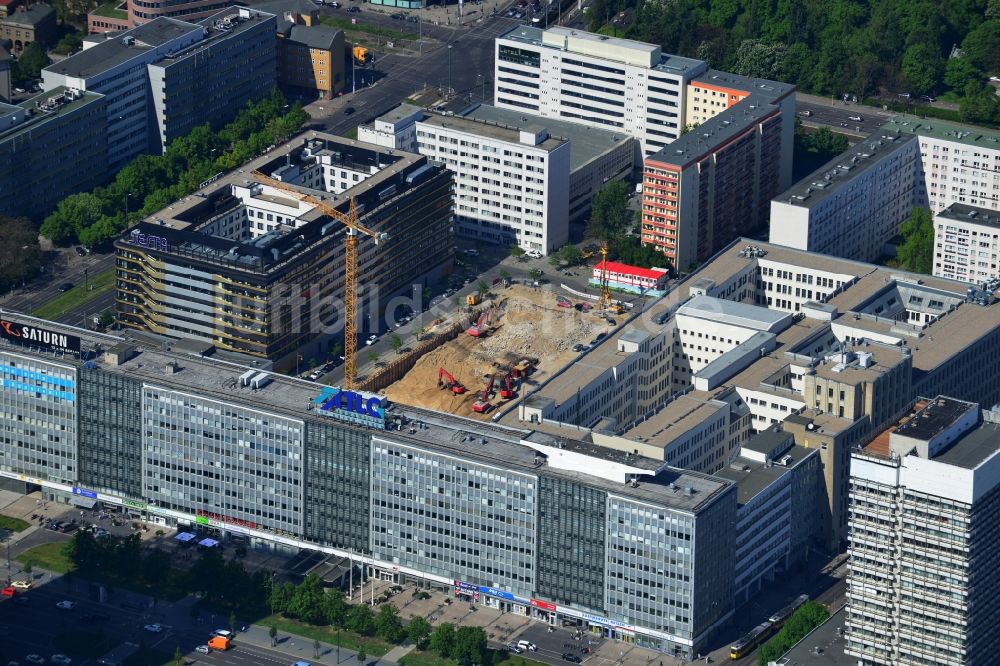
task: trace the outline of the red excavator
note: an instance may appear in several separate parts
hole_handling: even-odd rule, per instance
[[[471,336],[476,337],[486,337],[488,330],[488,325],[490,318],[490,316],[488,309],[481,314],[477,322],[468,328],[466,332]]]
[[[486,413],[494,406],[489,402],[490,398],[493,394],[493,389],[496,382],[496,375],[491,375],[489,381],[485,390],[479,393],[478,398],[472,405],[472,411],[479,413]]]
[[[511,399],[516,397],[517,393],[511,373],[509,371],[501,381],[501,387],[499,393],[500,397],[504,399]]]
[[[448,388],[454,394],[459,395],[466,392],[467,388],[444,368],[439,368],[438,384],[439,388]]]

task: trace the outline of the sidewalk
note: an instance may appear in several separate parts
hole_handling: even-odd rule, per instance
[[[246,632],[236,634],[235,645],[246,644],[283,653],[295,659],[323,664],[339,664],[356,660],[356,652],[342,648],[320,642],[317,658],[313,639],[279,631],[276,646],[272,646],[268,627],[251,625]],[[372,657],[366,662],[366,666],[375,666],[379,664],[391,665],[396,664],[404,656],[416,648],[412,645],[408,644],[395,647],[382,657],[376,658]]]

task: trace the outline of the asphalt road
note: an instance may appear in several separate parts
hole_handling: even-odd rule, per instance
[[[890,118],[898,114],[852,104],[845,106],[843,102],[838,101],[835,105],[806,102],[800,100],[795,103],[799,121],[806,127],[817,127],[826,126],[835,131],[859,137],[866,136],[882,125]],[[861,121],[851,120],[851,116],[862,117]],[[805,116],[804,112],[809,112],[810,116]]]
[[[70,263],[61,258],[46,263],[46,272],[31,282],[0,300],[0,306],[5,310],[30,314],[35,309],[60,295],[59,286],[67,282],[76,285],[85,285],[85,270],[90,277],[114,266],[114,255],[112,253],[75,258]],[[70,311],[56,318],[60,322],[78,325],[83,321],[84,312],[103,312],[95,308],[100,305],[107,309],[114,300],[110,292],[75,311]],[[68,254],[73,250],[62,250]]]

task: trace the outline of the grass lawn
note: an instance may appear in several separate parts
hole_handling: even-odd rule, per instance
[[[111,0],[113,1],[101,5],[92,11],[92,13],[98,16],[117,19],[127,19],[127,12],[117,8],[122,4],[120,0]]]
[[[57,573],[64,574],[75,568],[69,557],[70,543],[49,543],[34,547],[18,555],[15,559],[23,565],[29,563],[34,567],[39,567]]]
[[[113,287],[115,282],[114,267],[90,277],[88,283],[90,290],[86,289],[85,285],[81,284],[58,296],[34,311],[32,314],[37,317],[45,319],[54,319],[67,311],[72,310],[96,298]]]
[[[119,641],[88,631],[70,631],[56,636],[53,641],[56,649],[65,654],[81,658],[99,658],[118,645]]]
[[[344,132],[343,136],[347,138],[356,140],[358,135],[358,131],[357,127],[353,127]]]
[[[273,615],[260,620],[255,623],[261,626],[269,627],[273,624],[277,626],[280,640],[282,633],[292,634],[336,646],[338,633],[334,628],[309,625],[277,615]],[[356,652],[361,646],[370,657],[380,657],[386,654],[393,646],[379,639],[364,637],[342,629],[339,633],[340,647]]]
[[[371,24],[366,24],[359,21],[357,24],[352,24],[351,19],[344,19],[328,16],[321,16],[320,22],[342,30],[346,33],[367,33],[380,36],[385,39],[390,40],[406,40],[415,41],[421,38],[418,33],[404,33],[397,30],[390,29]]]
[[[5,529],[15,533],[22,531],[30,526],[28,522],[18,518],[0,515],[0,531]]]
[[[167,666],[173,664],[173,655],[149,648],[141,648],[129,657],[123,662],[124,666]]]
[[[457,662],[451,659],[445,659],[431,652],[427,651],[413,650],[399,661],[400,666],[457,666]],[[494,663],[503,664],[506,666],[545,666],[542,662],[529,659],[505,651],[496,653],[499,661]]]

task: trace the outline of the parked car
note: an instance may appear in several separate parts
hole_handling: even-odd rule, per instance
[[[69,291],[70,290],[74,287],[73,283],[66,282],[66,283],[61,284],[58,288],[60,292],[64,293]]]
[[[32,588],[32,584],[30,581],[20,580],[12,582],[11,586],[17,589],[21,589],[26,590]]]
[[[56,604],[57,608],[64,610],[73,610],[77,604],[75,602],[67,600],[63,600]]]
[[[810,117],[813,113],[809,110],[802,110],[804,111],[800,111],[798,115],[805,117]]]
[[[46,664],[45,659],[39,655],[35,654],[30,654],[25,657],[25,661],[31,664]]]
[[[573,663],[578,663],[576,664],[582,663],[582,659],[578,656],[574,654],[570,653],[563,653],[561,658],[565,661]]]
[[[161,625],[157,623],[152,624],[147,624],[143,627],[145,631],[153,633],[161,633],[163,629]]]
[[[196,653],[197,652],[203,654],[210,654],[211,650],[207,645],[200,645],[195,648]]]
[[[411,15],[406,17],[406,21],[408,22],[415,23],[419,22],[419,18],[416,16]]]
[[[928,95],[921,95],[920,98],[922,100],[929,103],[935,102],[936,100],[937,99],[932,96]]]
[[[532,258],[537,259],[542,257],[542,253],[537,250],[529,250],[525,252],[525,256]]]
[[[357,6],[353,6],[348,9],[349,14],[350,13],[360,13],[361,9]]]
[[[351,115],[355,113],[355,108],[349,106],[344,109],[344,114],[347,115]]]
[[[862,116],[858,115],[851,115],[853,116],[849,116],[849,120],[856,122],[861,122],[864,120]]]
[[[72,663],[72,659],[65,655],[61,654],[55,654],[50,657],[50,663],[57,664],[68,665]]]
[[[86,255],[86,251],[84,250],[82,246],[75,246],[74,249],[77,254],[82,257]]]
[[[507,647],[508,651],[512,653],[521,654],[525,651],[516,644],[509,644]]]
[[[585,347],[586,346],[580,343],[578,343],[573,346],[572,350],[579,353],[580,352],[584,351]]]
[[[366,340],[364,345],[369,346],[373,344],[377,341],[378,337],[377,335],[370,335]]]
[[[537,646],[533,643],[529,641],[525,640],[520,640],[516,645],[524,650],[537,651]]]

